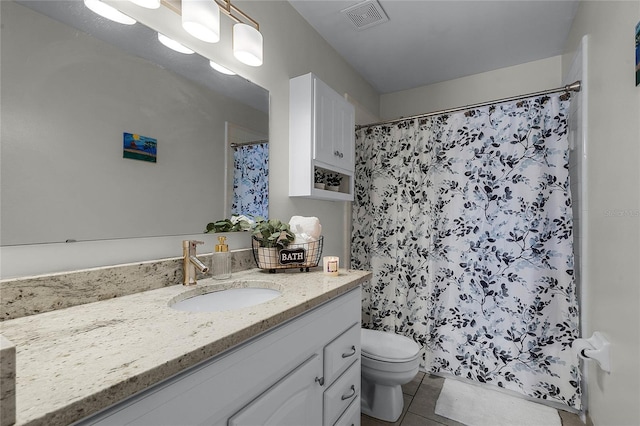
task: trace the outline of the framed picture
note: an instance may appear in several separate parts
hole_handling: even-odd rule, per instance
[[[639,21],[635,28],[635,74],[636,86],[640,86],[640,23]]]
[[[127,133],[123,133],[123,158],[126,158],[144,161],[156,163],[157,153],[157,141],[156,139],[136,134]]]

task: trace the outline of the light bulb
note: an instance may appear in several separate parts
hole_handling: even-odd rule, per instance
[[[115,22],[128,25],[134,25],[137,21],[121,12],[113,7],[99,0],[84,0],[84,5],[97,14]]]
[[[195,52],[190,49],[170,38],[158,32],[158,39],[162,44],[171,49],[180,53],[188,54],[192,54]]]
[[[210,66],[215,70],[223,74],[230,75],[236,75],[236,73],[232,71],[227,68],[220,65],[213,61],[210,61]]]
[[[149,9],[156,9],[160,7],[161,1],[159,0],[128,0],[135,4],[142,7]]]
[[[263,38],[260,32],[252,26],[242,23],[238,23],[233,26],[233,54],[238,60],[250,66],[261,66],[263,62]]]
[[[181,8],[182,18],[182,26],[188,33],[200,40],[211,43],[217,43],[220,39],[220,12],[217,3],[213,0],[182,0]]]

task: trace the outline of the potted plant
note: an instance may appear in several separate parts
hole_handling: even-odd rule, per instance
[[[339,187],[341,183],[342,179],[342,175],[335,173],[330,173],[326,175],[326,189],[334,191],[339,191]]]
[[[204,232],[207,233],[233,232],[237,232],[246,231],[250,230],[252,225],[252,220],[247,217],[243,215],[231,215],[233,216],[229,219],[226,218],[215,222],[208,223]]]
[[[294,233],[290,229],[289,224],[275,219],[265,220],[261,218],[256,218],[256,222],[252,233],[254,241],[258,244],[256,261],[259,268],[270,269],[275,269],[279,266],[278,257],[278,250],[287,247],[290,243],[294,241],[295,237]]]
[[[325,189],[325,175],[322,169],[318,168],[315,168],[314,173],[314,187],[318,189]]]

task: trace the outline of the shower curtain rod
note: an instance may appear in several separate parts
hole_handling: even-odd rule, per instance
[[[557,88],[521,95],[486,102],[485,102],[458,107],[436,111],[407,117],[373,123],[364,125],[358,125],[354,128],[358,130],[378,125],[395,123],[408,120],[455,112],[470,109],[482,107],[495,104],[523,99],[531,97],[539,96],[561,92],[580,92],[581,88],[581,80],[576,81],[576,82]]]
[[[236,143],[232,143],[229,145],[233,148],[237,148],[237,147],[254,145],[266,143],[268,143],[268,139],[263,139],[261,140],[254,141],[248,142]]]

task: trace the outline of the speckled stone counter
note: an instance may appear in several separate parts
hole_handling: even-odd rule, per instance
[[[181,257],[95,268],[37,276],[0,280],[0,294],[2,301],[0,315],[0,321],[27,316],[97,301],[105,300],[126,295],[173,285],[180,284],[183,278],[183,262]],[[252,252],[248,249],[231,251],[232,271],[236,272],[256,267]],[[207,265],[210,263],[211,253],[197,256]],[[198,273],[199,280],[209,276]]]
[[[15,345],[0,334],[0,426],[7,426],[12,425],[15,421],[15,412],[16,408],[15,393],[15,373],[16,369],[15,356]]]
[[[339,277],[330,277],[318,272],[303,273],[293,270],[271,274],[255,269],[234,274],[230,280],[220,281],[209,279],[201,280],[196,288],[177,285],[6,321],[1,324],[2,333],[16,345],[16,385],[17,425],[65,425],[91,414],[272,328],[356,287],[371,277],[369,272],[340,270]],[[256,286],[279,289],[283,295],[263,304],[224,312],[199,313],[178,311],[169,307],[170,303],[185,298],[185,292],[192,294],[239,286]]]

